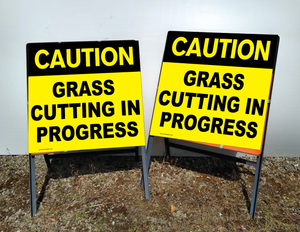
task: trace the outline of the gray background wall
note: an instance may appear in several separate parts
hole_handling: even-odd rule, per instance
[[[152,113],[163,53],[167,31],[174,30],[209,32],[253,33],[277,34],[281,37],[268,127],[265,151],[265,156],[299,156],[300,140],[300,126],[298,117],[300,93],[299,89],[300,83],[300,45],[299,41],[300,33],[300,2],[296,0],[281,1],[277,0],[247,0],[243,1],[233,0],[224,1],[220,0],[164,0],[130,0],[126,1],[116,0],[105,1],[99,0],[72,1],[60,0],[43,1],[37,0],[22,1],[18,0],[9,1],[1,1],[0,6],[0,97],[0,155],[27,153],[27,110],[26,75],[26,43],[33,42],[82,41],[101,40],[119,40],[132,39],[139,40],[140,47],[146,139],[148,137]],[[155,142],[154,153],[160,156],[163,152],[162,139],[156,138]],[[182,151],[175,151],[176,155],[190,154]]]

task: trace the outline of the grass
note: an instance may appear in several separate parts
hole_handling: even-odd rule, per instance
[[[145,200],[143,188],[139,186],[142,162],[134,162],[134,157],[102,157],[98,156],[51,160],[52,167],[48,170],[42,156],[36,156],[37,193],[44,188],[44,194],[37,214],[31,219],[30,215],[27,156],[8,156],[0,158],[0,231],[73,231],[89,230],[100,231],[300,231],[300,198],[299,187],[300,181],[299,158],[282,159],[278,158],[266,158],[264,161],[256,214],[256,219],[252,220],[249,214],[249,204],[252,194],[254,168],[241,164],[237,164],[212,158],[178,157],[169,161],[166,157],[154,157],[149,173],[151,201]],[[171,205],[175,207],[175,211],[171,213]]]

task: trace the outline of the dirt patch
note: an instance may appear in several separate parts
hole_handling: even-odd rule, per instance
[[[139,186],[142,166],[141,158],[137,163],[134,157],[87,156],[51,160],[51,168],[47,169],[43,156],[36,156],[36,168],[37,198],[39,202],[38,214],[33,217],[30,216],[29,172],[28,161],[28,156],[0,156],[0,231],[300,231],[300,158],[264,158],[255,221],[250,217],[249,213],[255,169],[250,166],[222,160],[216,158],[192,157],[179,157],[168,160],[163,157],[152,157],[149,179],[151,200],[145,200],[143,188]]]

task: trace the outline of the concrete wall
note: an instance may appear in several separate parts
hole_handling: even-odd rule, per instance
[[[0,54],[0,91],[1,95],[0,106],[0,155],[27,153],[27,110],[26,75],[26,44],[30,42],[85,41],[98,40],[119,40],[132,39],[139,40],[140,46],[146,138],[148,137],[152,113],[163,53],[167,31],[174,30],[209,32],[250,33],[278,34],[281,38],[279,49],[268,128],[265,151],[265,156],[299,156],[300,140],[300,126],[298,117],[300,93],[299,89],[300,83],[300,47],[299,43],[300,31],[299,23],[300,19],[300,2],[296,0],[281,1],[277,0],[248,0],[244,1],[232,0],[225,1],[219,0],[189,0],[181,1],[177,0],[153,1],[130,0],[126,1],[116,0],[105,1],[97,0],[74,1],[58,0],[44,1],[32,0],[26,1],[13,0],[0,2],[0,29],[1,33]],[[156,138],[153,152],[158,155],[163,153],[162,139]],[[177,155],[190,154],[182,151],[175,151]]]

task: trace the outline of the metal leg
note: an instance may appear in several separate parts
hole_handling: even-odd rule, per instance
[[[255,215],[256,209],[257,201],[259,186],[261,172],[262,160],[262,154],[258,156],[256,164],[256,168],[254,184],[253,189],[251,204],[250,210],[250,214],[253,219],[255,219]]]
[[[143,171],[142,178],[144,186],[145,194],[145,198],[149,200],[150,200],[149,181],[148,183],[148,172],[147,157],[146,153],[145,146],[141,147],[140,148],[142,153],[143,167]]]
[[[31,209],[31,216],[37,214],[37,210],[36,195],[36,188],[35,171],[35,156],[30,154],[29,155],[29,167],[30,175],[29,173],[30,181],[30,191]]]
[[[166,157],[170,157],[170,149],[169,142],[168,138],[164,138],[165,146]]]
[[[154,138],[153,136],[149,136],[148,142],[147,145],[146,159],[147,165],[147,171],[149,171],[150,165],[151,155],[153,143]],[[140,183],[141,186],[144,186],[143,177],[144,179],[144,175],[142,172],[142,177]]]
[[[147,169],[148,171],[150,167],[150,163],[152,150],[154,138],[153,136],[150,136],[148,141],[147,148]]]

